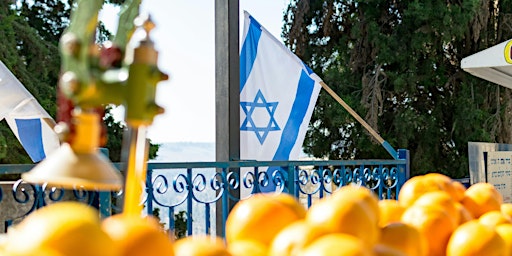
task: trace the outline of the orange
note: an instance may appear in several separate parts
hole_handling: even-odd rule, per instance
[[[462,200],[464,196],[464,194],[466,190],[466,188],[461,182],[457,181],[453,181],[452,184],[452,185],[454,189],[454,200],[458,202]]]
[[[297,255],[299,251],[308,245],[313,241],[327,232],[318,226],[314,226],[303,220],[301,220],[289,225],[279,232],[272,242],[270,248],[268,256],[282,256]]]
[[[483,214],[490,211],[496,210],[500,210],[503,200],[501,195],[492,184],[486,183],[476,183],[471,186],[465,191],[464,198],[460,201],[473,216],[475,218],[479,218]]]
[[[333,200],[340,201],[349,199],[352,200],[356,200],[364,202],[369,208],[371,216],[378,220],[379,216],[379,208],[378,204],[379,200],[374,192],[368,188],[356,185],[348,184],[350,185],[343,186],[336,191],[332,194]]]
[[[267,256],[268,254],[268,248],[263,244],[256,241],[250,240],[238,240],[228,245],[228,249],[229,253],[233,256]]]
[[[433,205],[425,206],[415,205],[406,209],[402,216],[402,222],[409,224],[417,229],[427,240],[428,255],[444,255],[445,249],[451,234],[456,227],[456,223],[453,222],[453,217],[448,215],[448,213],[441,206]]]
[[[383,199],[385,200],[381,200],[378,202],[379,210],[379,221],[378,223],[380,227],[382,227],[390,223],[400,221],[401,217],[406,208],[399,204],[397,200],[387,199]]]
[[[306,208],[293,196],[289,194],[285,193],[278,193],[280,194],[275,194],[273,195],[273,199],[285,205],[291,209],[298,215],[300,219],[304,218],[306,214]]]
[[[416,176],[409,179],[405,182],[401,188],[399,193],[398,198],[399,203],[405,207],[408,207],[413,204],[414,201],[426,192],[443,190],[442,184],[437,183],[435,179],[428,179],[423,176]]]
[[[476,220],[472,220],[461,225],[454,231],[447,246],[446,255],[451,256],[481,255],[490,256],[498,256],[506,255],[507,249],[504,239],[492,228],[485,225]]]
[[[512,224],[501,224],[495,228],[496,232],[502,237],[505,242],[507,246],[507,253],[503,255],[510,255],[512,252]]]
[[[448,215],[452,217],[455,224],[459,224],[460,216],[459,210],[456,206],[454,201],[449,193],[445,191],[431,191],[433,192],[428,192],[420,196],[412,205],[424,206],[435,205],[440,206],[447,211]]]
[[[99,214],[97,210],[87,205],[77,202],[68,201],[51,204],[36,211],[30,214],[19,224],[9,231],[8,238],[8,242],[5,248],[7,255],[38,255],[37,251],[51,251],[55,254],[82,256],[99,255],[103,256],[118,255],[109,236],[101,230],[100,223]]]
[[[461,188],[455,183],[461,183],[451,179],[451,178],[443,174],[439,173],[429,173],[424,175],[424,178],[432,180],[440,185],[442,191],[444,191],[451,195],[452,197],[455,201],[459,201],[463,197],[463,193],[461,193]]]
[[[512,221],[509,217],[502,214],[501,211],[490,211],[488,212],[483,214],[478,220],[481,224],[487,225],[493,228],[499,225],[507,223],[512,225]]]
[[[300,219],[303,219],[303,213],[300,207],[295,206],[288,201],[284,203],[282,202],[286,195],[256,194],[251,197],[241,201],[235,205],[228,216],[225,227],[226,239],[228,243],[238,240],[255,240],[267,246],[269,246],[275,235],[285,227],[290,224]],[[300,205],[297,200],[294,205]]]
[[[378,226],[378,205],[370,206],[371,200],[361,200],[359,196],[362,192],[352,189],[340,189],[332,196],[321,199],[311,206],[306,215],[306,221],[311,224],[321,227],[329,233],[343,233],[352,235],[360,239],[369,246],[373,246],[377,242],[379,229]]]
[[[369,247],[366,245],[359,239],[353,236],[346,234],[338,233],[336,234],[329,234],[321,237],[312,242],[312,243],[301,251],[298,255],[305,256],[341,256],[339,255],[348,256],[369,256],[373,255],[371,247]]]
[[[386,245],[380,244],[378,244],[374,246],[373,251],[373,255],[376,256],[406,256],[408,255],[400,251]]]
[[[112,245],[117,248],[121,256],[140,256],[145,255],[150,256],[155,255],[173,255],[173,248],[172,241],[160,226],[158,220],[153,217],[147,217],[143,218],[135,215],[117,214],[104,219],[102,223],[102,229],[110,236],[113,241]]]
[[[503,203],[502,205],[501,203],[500,209],[503,214],[511,218],[512,218],[512,203]]]
[[[395,222],[387,225],[381,228],[381,234],[379,244],[385,245],[387,247],[392,248],[401,252],[405,255],[412,256],[423,256],[427,255],[427,249],[428,243],[425,236],[420,233],[419,230],[412,226],[401,222]]]
[[[455,204],[456,209],[457,208],[459,215],[459,225],[466,222],[474,219],[472,215],[461,203],[457,202]]]
[[[174,255],[181,256],[232,256],[225,245],[223,240],[217,237],[213,237],[202,235],[196,235],[187,237],[177,240],[174,244]],[[160,255],[165,255],[164,253]]]

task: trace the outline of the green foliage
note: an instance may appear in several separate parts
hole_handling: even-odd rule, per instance
[[[174,226],[175,224],[174,231],[175,239],[179,239],[185,237],[187,233],[187,221],[186,212],[184,211],[180,211],[174,215]],[[160,215],[160,208],[154,208],[151,214],[159,220],[161,220]],[[160,222],[160,226],[164,227],[164,223]],[[168,229],[167,232],[169,231]]]
[[[300,58],[311,66],[320,77],[395,148],[409,149],[411,154],[411,171],[413,175],[436,171],[458,178],[468,176],[467,142],[472,141],[512,143],[509,112],[511,91],[472,76],[460,69],[460,59],[506,40],[512,36],[512,31],[506,26],[510,23],[511,6],[500,0],[495,6],[488,1],[469,0],[465,1],[386,1],[382,0],[362,1],[344,1],[340,0],[324,1],[293,0],[284,15],[285,22],[283,36],[287,44]],[[321,91],[305,141],[305,152],[321,158],[340,159],[389,158],[389,154],[340,106],[325,92]]]

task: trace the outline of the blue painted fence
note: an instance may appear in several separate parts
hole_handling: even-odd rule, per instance
[[[337,161],[333,160],[317,161],[246,161],[212,162],[162,163],[148,163],[147,177],[144,198],[140,200],[144,205],[144,212],[151,215],[156,207],[160,209],[160,217],[168,224],[168,228],[174,229],[174,215],[184,210],[187,221],[187,234],[200,233],[210,233],[214,228],[220,235],[229,211],[229,207],[241,198],[242,200],[269,187],[275,188],[279,192],[289,193],[300,199],[308,208],[315,199],[327,196],[341,186],[354,183],[370,188],[381,198],[395,198],[409,174],[409,155],[407,150],[398,150],[399,160],[349,160]],[[63,200],[78,200],[97,207],[103,217],[121,211],[122,192],[105,192],[77,190],[69,191],[53,187],[28,184],[19,179],[8,193],[0,190],[0,203],[11,196],[17,204],[28,209],[18,216],[8,216],[3,220],[6,228],[35,210],[51,203]],[[34,165],[0,165],[0,174],[18,174],[31,170]],[[277,171],[273,173],[264,171],[269,167],[277,167]],[[119,170],[125,170],[125,164],[116,163]],[[5,212],[0,207],[0,213]],[[218,224],[220,231],[215,228]]]

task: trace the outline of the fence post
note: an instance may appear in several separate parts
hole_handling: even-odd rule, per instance
[[[148,215],[152,215],[153,213],[153,200],[154,196],[153,195],[153,191],[152,174],[153,170],[148,168],[146,175],[146,185],[147,203],[146,201],[147,209],[147,213]]]
[[[286,180],[288,193],[295,196],[295,177],[294,172],[295,174],[295,169],[293,165],[289,164],[288,163],[287,169],[287,173]],[[298,200],[298,197],[297,198]]]
[[[398,166],[398,173],[397,194],[398,194],[400,190],[402,185],[410,178],[410,155],[409,150],[405,149],[399,149],[398,152],[398,156],[399,160],[405,160],[405,164],[402,164]]]

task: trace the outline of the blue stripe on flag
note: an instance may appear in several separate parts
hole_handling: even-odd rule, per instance
[[[248,78],[253,66],[255,59],[256,59],[259,40],[262,32],[261,26],[252,16],[250,17],[251,23],[250,21],[249,29],[240,54],[240,92],[242,91]]]
[[[313,91],[315,83],[315,81],[309,77],[309,75],[302,70],[294,102],[288,119],[281,136],[281,140],[279,145],[273,158],[273,160],[288,160],[290,156],[291,151],[294,146],[297,139],[300,128],[309,106]]]
[[[42,130],[41,123],[40,119],[15,119],[16,124],[20,141],[24,148],[27,152],[33,162],[38,162],[42,160],[46,157],[44,150],[42,135]]]
[[[290,115],[284,128],[281,137],[280,143],[272,160],[288,160],[291,152],[296,142],[300,128],[300,127],[307,112],[315,85],[315,81],[309,77],[309,75],[303,70],[302,70],[294,103],[293,103]],[[272,183],[275,179],[271,178],[271,182],[269,182],[267,186],[260,188],[261,192],[271,192],[276,190],[276,184]],[[277,173],[282,168],[275,166],[271,166],[266,170],[270,177],[278,176]],[[287,173],[282,172],[285,180],[293,177],[288,177]]]

